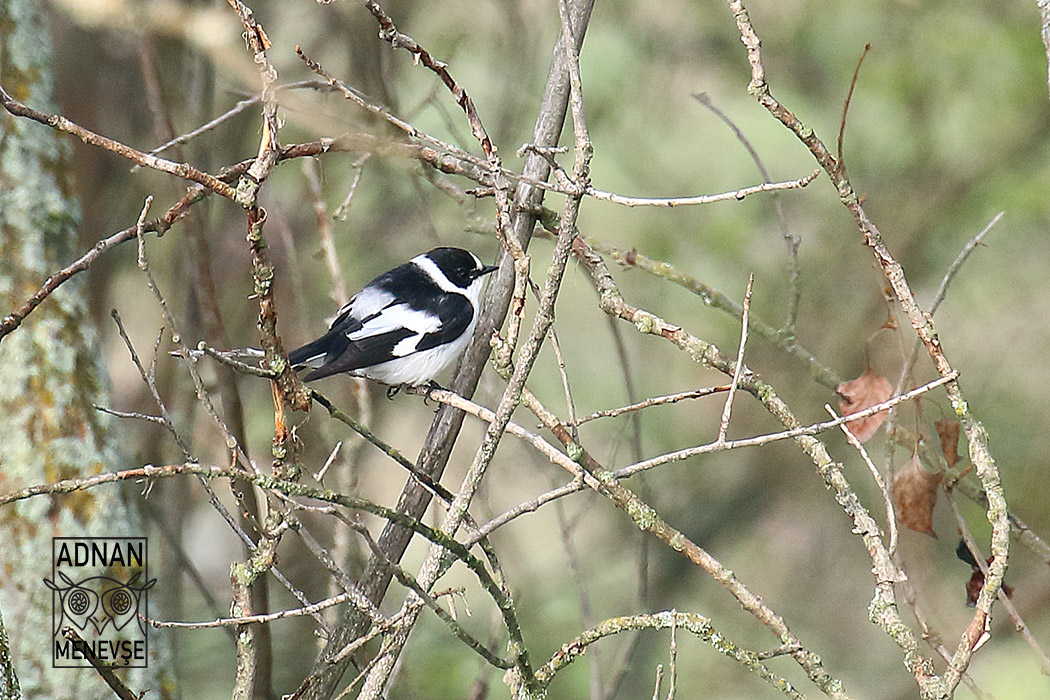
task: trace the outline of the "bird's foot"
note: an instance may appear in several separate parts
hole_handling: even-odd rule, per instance
[[[401,385],[392,385],[387,387],[386,392],[386,396],[389,400],[393,400],[396,395],[401,391]]]
[[[436,390],[444,390],[435,380],[431,380],[424,385],[426,390],[424,394],[424,405],[428,405],[428,400],[432,400],[431,393]]]

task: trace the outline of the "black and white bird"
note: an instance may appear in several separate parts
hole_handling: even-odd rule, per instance
[[[394,386],[405,385],[417,386],[430,382],[464,351],[475,329],[483,277],[496,270],[497,266],[485,265],[472,253],[456,247],[440,247],[419,255],[372,280],[341,309],[327,332],[320,338],[289,353],[289,359],[296,370],[307,368],[314,369],[303,380],[310,381],[340,373],[369,378]]]

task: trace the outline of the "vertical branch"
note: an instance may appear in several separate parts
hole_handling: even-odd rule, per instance
[[[265,52],[270,46],[269,40],[261,25],[256,22],[252,10],[240,0],[227,0],[240,19],[245,31],[244,36],[253,54],[253,60],[259,72],[262,85],[261,100],[263,107],[263,126],[258,155],[238,184],[236,200],[244,207],[254,206],[259,189],[279,159],[280,149],[277,136],[279,125],[275,95],[275,85],[278,75],[276,70],[269,61]]]
[[[586,190],[592,149],[584,119],[578,53],[573,41],[571,19],[564,1],[559,3],[563,30],[562,41],[566,55],[576,148],[574,194],[569,196],[560,216],[557,241],[551,266],[547,275],[531,330],[515,363],[513,371],[460,490],[445,516],[441,530],[453,534],[465,519],[469,505],[480,484],[520,400],[527,379],[554,320],[554,308],[576,233],[575,226],[583,195]],[[466,113],[476,136],[496,166],[499,162],[469,98],[452,80],[443,64],[433,65],[433,58],[414,42],[400,34],[376,12],[375,3],[369,2],[368,6],[379,20],[384,33],[418,57],[423,63],[436,72],[453,92]],[[361,698],[377,698],[382,694],[407,635],[422,608],[418,596],[410,595],[403,608],[406,613],[393,640],[368,676],[362,689]],[[515,693],[531,693],[535,685],[524,648],[514,649],[519,661],[508,680]],[[433,546],[417,577],[424,589],[432,585],[443,567],[445,551]],[[506,188],[506,182],[502,188],[497,176],[496,192]],[[520,260],[521,252],[516,249],[512,252]]]
[[[732,410],[732,405],[740,380],[744,365],[743,361],[748,335],[749,316],[754,277],[753,272],[749,277],[744,299],[741,320],[741,331],[738,352],[730,386],[724,406],[717,438],[717,443],[725,444]]]
[[[259,208],[248,208],[246,212],[248,224],[247,238],[252,259],[254,294],[259,303],[258,327],[260,331],[265,367],[276,374],[276,378],[271,381],[275,407],[274,453],[275,468],[290,456],[290,437],[285,418],[286,408],[303,411],[309,410],[310,398],[289,364],[280,338],[277,333],[277,314],[273,295],[274,269],[263,233],[263,228],[266,218],[265,211]]]
[[[1048,89],[1050,89],[1050,0],[1037,0],[1037,5],[1040,13],[1041,27],[1041,35],[1045,48],[1048,61]]]
[[[264,575],[276,562],[276,550],[277,538],[267,536],[261,539],[258,547],[245,563],[234,563],[231,568],[231,582],[233,594],[232,617],[249,617],[258,612],[252,608],[252,591],[259,578]],[[237,626],[236,654],[237,658],[234,692],[232,696],[234,700],[250,700],[254,697],[269,695],[269,688],[256,688],[256,676],[259,669],[256,639],[259,629],[254,624],[244,623]],[[270,669],[264,669],[268,675]]]
[[[481,304],[475,335],[458,364],[450,388],[459,395],[469,397],[473,395],[491,350],[489,342],[493,332],[502,325],[509,309],[515,276],[511,253],[501,247],[499,258],[500,269],[490,279]],[[532,141],[535,146],[550,148],[557,145],[567,111],[569,98],[568,59],[564,44],[559,37],[554,47],[551,66],[542,95],[534,128]],[[515,188],[510,207],[507,239],[517,241],[526,252],[536,220],[536,212],[543,200],[544,190],[529,183],[548,180],[551,167],[541,155],[531,152],[526,158],[522,173],[524,177]],[[348,610],[347,615],[314,665],[314,680],[303,697],[314,700],[331,696],[348,663],[347,658],[331,664],[327,658],[367,630],[368,620]],[[443,405],[431,425],[417,461],[420,470],[437,479],[443,472],[462,426],[464,412]],[[408,545],[412,533],[390,523],[376,540],[390,561],[398,561]],[[386,567],[373,558],[362,577],[367,594],[373,602],[382,601],[391,579]],[[430,502],[430,493],[416,483],[410,482],[405,486],[397,505],[398,510],[418,519]],[[582,44],[594,0],[573,0],[569,8],[573,18],[573,45],[578,50]]]

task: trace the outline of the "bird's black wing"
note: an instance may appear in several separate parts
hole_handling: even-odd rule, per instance
[[[299,370],[308,367],[316,369],[331,363],[336,360],[347,351],[351,343],[348,336],[360,330],[365,323],[382,313],[385,307],[363,318],[354,317],[354,303],[357,299],[356,295],[352,300],[341,309],[339,314],[332,322],[327,332],[319,338],[288,353],[289,360],[295,370]],[[393,305],[392,300],[387,306]]]
[[[456,340],[468,327],[474,318],[474,309],[467,297],[460,294],[443,294],[432,307],[427,310],[435,314],[440,321],[440,326],[435,330],[422,335],[415,348],[416,352],[426,350]]]
[[[342,347],[338,354],[330,353],[326,356],[326,362],[318,368],[304,377],[304,381],[311,381],[343,372],[350,372],[384,362],[392,358],[394,348],[403,340],[417,333],[405,327],[383,333],[369,336],[351,341],[343,334],[337,334],[335,341]]]
[[[360,329],[363,321],[350,315],[349,304],[346,308],[332,323],[328,331],[319,338],[307,344],[289,352],[288,357],[294,369],[298,370],[307,367],[317,368],[324,364],[333,360],[345,351],[350,342],[347,335]]]

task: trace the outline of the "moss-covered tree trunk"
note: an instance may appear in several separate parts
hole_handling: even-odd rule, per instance
[[[17,700],[21,699],[20,688],[14,667],[10,660],[10,646],[6,630],[3,624],[2,610],[0,613],[0,700]]]
[[[33,484],[121,469],[115,424],[92,406],[108,403],[106,378],[85,296],[86,276],[67,282],[14,331],[0,340],[0,493]],[[52,594],[42,581],[51,574],[52,536],[117,536],[143,534],[136,518],[113,487],[88,491],[31,499],[0,508],[0,603],[10,645],[9,668],[0,669],[0,676],[13,679],[15,671],[24,697],[90,699],[115,697],[92,669],[53,669],[51,660]],[[78,257],[78,209],[70,184],[71,143],[66,138],[37,123],[16,119],[0,110],[0,317],[18,307],[50,274]],[[0,5],[0,83],[16,99],[46,111],[54,111],[51,44],[46,17],[38,0],[1,0]],[[149,668],[131,671],[126,683],[135,690],[151,689],[159,697],[170,694],[160,680],[161,662],[152,657]],[[158,635],[151,635],[150,654],[156,655]]]

